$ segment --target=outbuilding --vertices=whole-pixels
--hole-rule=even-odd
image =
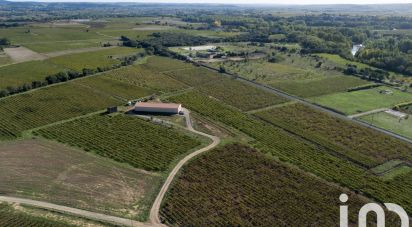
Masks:
[[[181,104],[171,103],[165,103],[145,102],[137,102],[134,107],[134,111],[136,112],[147,113],[154,113],[173,114],[179,114],[182,110],[182,106]]]

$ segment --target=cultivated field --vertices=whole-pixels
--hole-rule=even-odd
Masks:
[[[360,120],[365,121],[371,124],[376,126],[387,130],[412,139],[412,118],[408,117],[407,119],[399,119],[399,118],[381,111],[380,113],[372,114],[364,116],[361,117]]]
[[[71,226],[71,225],[41,217],[37,217],[23,213],[23,212],[15,210],[12,206],[4,203],[0,203],[0,226],[5,226],[16,227],[20,226],[43,227],[67,227]]]
[[[333,117],[329,115],[315,110],[302,104],[292,104],[256,113],[257,116],[275,125],[291,131],[303,137],[329,148],[335,152],[340,153],[357,162],[359,162],[368,167],[372,167],[383,163],[388,160],[399,159],[406,160],[412,162],[412,156],[410,152],[412,145],[398,140],[371,129],[363,127],[351,122]]]
[[[255,87],[251,86],[239,81],[234,79],[229,79],[224,77],[216,82],[209,83],[205,85],[197,87],[201,92],[214,97],[228,104],[238,108],[245,111],[261,108],[268,106],[282,103],[286,101],[285,99],[276,95]]]
[[[127,163],[135,167],[153,171],[163,171],[167,170],[171,162],[180,155],[185,153],[201,144],[198,140],[171,128],[168,129],[163,126],[154,124],[141,119],[135,116],[125,116],[121,115],[111,116],[105,116],[95,115],[90,117],[84,118],[45,128],[35,132],[35,134],[40,135],[48,139],[52,139],[78,147],[83,149],[120,162]]]
[[[398,104],[412,101],[412,94],[404,92],[384,86],[371,89],[349,92],[345,92],[316,97],[309,99],[316,103],[339,111],[344,113],[348,115],[353,114],[360,113],[372,110],[383,108],[391,108]],[[381,91],[390,91],[390,94],[381,93]]]
[[[228,145],[210,152],[186,166],[167,197],[161,211],[162,218],[168,225],[189,226],[289,226],[303,226],[307,225],[320,226],[334,226],[339,218],[339,203],[337,199],[342,192],[350,196],[349,202],[350,210],[349,221],[353,224],[357,223],[356,212],[367,200],[336,186],[330,184],[325,181],[301,171],[282,164],[251,148],[241,145]]]
[[[122,103],[109,95],[94,91],[88,87],[82,86],[69,82],[69,83],[48,87],[26,93],[0,99],[0,113],[2,120],[0,123],[0,139],[10,139],[20,135],[23,131],[60,121],[83,115],[89,113],[101,110],[109,106],[118,105]]]
[[[72,81],[73,84],[77,84],[89,88],[95,92],[99,93],[106,96],[108,95],[125,102],[131,100],[151,95],[152,91],[147,88],[140,87],[127,83],[110,78],[113,72],[109,72],[102,75],[84,78],[79,80]]]
[[[186,106],[190,106],[191,110],[195,111],[212,120],[217,121],[237,129],[254,139],[253,145],[263,152],[275,156],[283,162],[287,162],[293,164],[306,171],[313,173],[322,178],[328,181],[334,182],[354,190],[358,190],[368,194],[372,198],[383,201],[389,200],[399,204],[410,212],[412,209],[412,204],[407,200],[412,194],[412,189],[405,188],[396,181],[386,182],[379,177],[368,172],[365,168],[348,161],[347,159],[331,154],[329,148],[317,144],[295,135],[293,135],[282,129],[257,119],[227,106],[220,102],[195,92],[191,92],[168,98],[172,101],[182,103]]]
[[[277,63],[271,63],[264,59],[260,60],[236,61],[230,61],[218,63],[212,63],[211,65],[216,68],[223,66],[227,71],[248,79],[277,88],[293,95],[299,96],[304,98],[309,97],[316,96],[338,92],[345,91],[349,88],[367,84],[368,82],[355,77],[346,76],[341,73],[326,66],[317,68],[318,61],[314,58],[308,57],[301,57],[297,55],[281,55],[284,59]]]
[[[66,68],[78,71],[80,71],[85,68],[92,69],[99,67],[103,68],[105,67],[109,67],[115,64],[119,64],[121,62],[117,58],[134,54],[140,51],[134,48],[118,47],[116,48],[110,48],[103,50],[88,52],[84,53],[72,54],[48,59],[48,61],[54,64],[59,65]]]
[[[186,85],[166,75],[151,69],[150,69],[145,65],[132,65],[134,66],[122,67],[124,68],[114,70],[108,73],[108,77],[113,79],[131,84],[153,90],[159,93],[167,92],[171,92],[183,89],[188,87]]]
[[[0,174],[0,194],[28,198],[88,210],[137,219],[144,219],[147,213],[161,180],[159,175],[148,173],[91,154],[53,142],[36,139],[4,143],[0,145]]]
[[[56,65],[46,61],[30,61],[27,62],[0,67],[0,89],[4,89],[8,87],[15,87],[20,86],[26,83],[31,84],[32,81],[44,81],[46,76],[54,74],[64,70],[64,67]]]

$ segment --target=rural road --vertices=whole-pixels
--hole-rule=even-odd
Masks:
[[[349,114],[348,118],[352,118],[351,119],[360,117],[368,115],[375,113],[383,112],[389,110],[388,108],[380,108],[382,109],[377,109],[369,111],[356,114],[350,115]]]
[[[407,138],[398,134],[388,131],[365,122],[360,121],[356,119],[343,115],[321,106],[310,102],[302,98],[295,96],[289,94],[285,92],[269,86],[250,80],[241,77],[237,75],[225,72],[227,73],[221,73],[229,77],[236,77],[237,80],[242,81],[246,83],[256,87],[278,95],[287,99],[301,103],[305,105],[313,108],[317,110],[328,114],[341,119],[350,121],[359,125],[372,129],[401,140],[412,144],[412,139]],[[213,71],[219,72],[219,70],[204,64],[200,64],[194,61],[190,61],[195,64],[196,64]]]
[[[155,226],[166,226],[161,223],[159,215],[160,207],[163,199],[169,187],[176,175],[179,171],[188,161],[194,157],[215,147],[221,142],[219,138],[202,132],[196,131],[193,127],[190,117],[190,113],[188,109],[184,109],[184,114],[186,121],[187,129],[192,132],[209,138],[213,141],[211,144],[188,155],[181,160],[179,162],[174,168],[169,175],[161,189],[161,190],[155,200],[150,212],[150,222]]]
[[[128,219],[97,213],[79,209],[58,205],[46,202],[37,201],[29,199],[17,198],[16,197],[0,196],[0,202],[16,203],[28,205],[45,209],[59,212],[69,214],[80,217],[85,217],[83,218],[99,221],[101,221],[123,226],[142,227],[151,227],[152,225],[148,223],[144,223],[135,221]]]

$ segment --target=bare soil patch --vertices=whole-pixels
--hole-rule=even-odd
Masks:
[[[10,48],[4,48],[4,52],[12,59],[13,63],[17,63],[35,60],[42,60],[46,59],[46,56],[43,55],[33,51],[25,47],[20,46],[22,47]]]
[[[159,177],[151,173],[145,172],[75,149],[50,141],[36,139],[10,142],[11,143],[0,144],[0,194],[21,197],[50,202],[61,205],[114,215],[139,219],[150,209],[151,201],[150,197],[159,185]]]

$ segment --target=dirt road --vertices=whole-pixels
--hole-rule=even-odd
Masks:
[[[139,222],[128,219],[97,213],[83,210],[54,204],[50,203],[32,200],[13,197],[4,196],[0,196],[0,201],[3,202],[23,204],[55,211],[73,215],[75,216],[84,217],[84,218],[99,221],[101,221],[123,226],[144,227],[149,227],[153,225]]]
[[[212,149],[217,146],[220,142],[220,138],[201,132],[197,131],[193,128],[192,123],[190,117],[190,112],[186,109],[184,109],[184,113],[186,121],[187,129],[192,132],[209,138],[213,141],[211,144],[188,155],[179,162],[171,172],[166,180],[153,205],[150,212],[150,222],[155,226],[166,226],[161,223],[159,216],[160,207],[163,199],[170,185],[179,171],[189,160],[198,155],[202,153]]]

